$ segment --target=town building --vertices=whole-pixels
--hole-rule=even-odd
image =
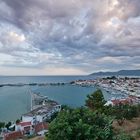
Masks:
[[[57,112],[59,112],[61,109],[61,104],[60,106],[57,102],[53,101],[50,101],[49,104],[45,105],[42,105],[42,106],[35,109],[23,115],[22,116],[22,122],[31,122],[33,126],[34,125],[38,123],[43,122],[52,118],[50,117]]]

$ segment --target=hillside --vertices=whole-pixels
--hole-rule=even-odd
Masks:
[[[121,71],[111,72],[99,72],[90,74],[90,75],[95,76],[140,76],[140,70],[119,70]]]

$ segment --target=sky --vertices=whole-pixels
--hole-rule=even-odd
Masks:
[[[115,71],[125,69],[140,69],[140,0],[67,0],[0,0],[0,75],[82,75],[100,71]]]

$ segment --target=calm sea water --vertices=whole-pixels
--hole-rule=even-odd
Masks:
[[[90,76],[0,76],[0,84],[3,84],[16,83],[14,84],[19,83],[28,83],[26,84],[35,82],[38,83],[47,83],[62,82],[69,82],[74,80],[85,79],[94,78]]]
[[[10,87],[11,86],[0,87],[0,121],[13,121],[21,117],[21,115],[29,111],[30,109],[30,97],[29,90],[31,89],[32,91],[39,92],[44,95],[48,96],[48,97],[57,101],[58,103],[68,105],[72,107],[79,107],[84,105],[87,94],[90,94],[96,90],[96,88],[94,87],[84,87],[68,85],[63,85],[65,86],[36,86]],[[35,82],[39,83],[68,82],[75,80],[82,79],[91,79],[91,77],[83,76],[30,76],[22,77],[18,76],[14,77],[5,76],[7,77],[0,77],[0,84],[17,83],[31,83]],[[104,92],[104,95],[106,99],[111,98],[111,94]],[[119,96],[121,95],[117,95],[115,96]]]

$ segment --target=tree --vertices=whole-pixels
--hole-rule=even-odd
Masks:
[[[115,118],[120,126],[121,125],[123,124],[125,119],[124,115],[125,113],[124,109],[124,105],[120,104],[121,105],[114,106],[112,109],[112,115],[116,117]]]
[[[5,122],[0,122],[0,128],[3,128],[5,126]]]
[[[60,112],[56,118],[51,123],[49,127],[49,132],[47,138],[49,140],[63,140],[61,139],[70,140],[112,140],[113,138],[113,133],[112,122],[113,122],[112,118],[108,117],[105,115],[100,113],[94,112],[91,110],[83,108],[79,108],[81,109],[64,110]]]
[[[133,105],[134,106],[129,105],[125,105],[124,108],[125,112],[124,113],[124,118],[128,120],[130,120],[134,118],[134,117],[138,117],[138,113],[137,106]]]
[[[120,133],[120,134],[114,137],[114,140],[135,140],[133,137],[124,133]]]
[[[4,126],[8,129],[9,129],[9,128],[12,124],[13,123],[9,122]]]
[[[16,124],[19,124],[20,122],[20,120],[18,118],[16,121]]]
[[[86,105],[87,107],[93,110],[102,110],[104,106],[104,105],[106,102],[104,99],[104,98],[103,94],[101,90],[98,90],[96,91],[90,95],[87,96]]]
[[[4,122],[0,122],[0,133],[2,129],[3,127],[4,129],[5,123]]]
[[[119,125],[122,125],[125,119],[128,120],[130,120],[134,118],[134,117],[138,117],[139,113],[138,110],[138,106],[132,105],[127,105],[129,104],[126,105],[121,104],[114,106],[107,111],[110,112],[111,116],[114,116],[116,119]]]

